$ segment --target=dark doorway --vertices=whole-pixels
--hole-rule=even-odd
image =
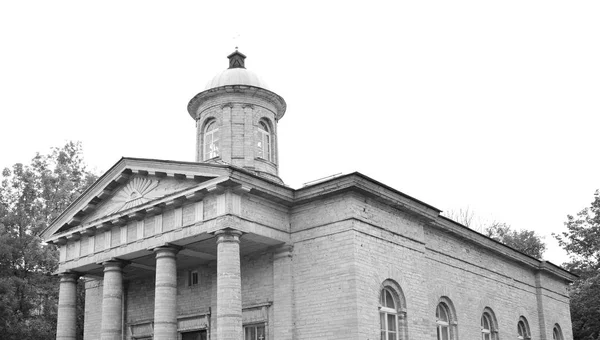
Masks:
[[[207,340],[207,331],[205,330],[202,330],[198,331],[186,332],[182,333],[182,340]]]

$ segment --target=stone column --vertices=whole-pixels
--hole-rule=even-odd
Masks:
[[[154,309],[154,340],[178,340],[177,325],[177,275],[176,256],[178,249],[174,247],[166,246],[154,249],[156,256],[155,304]]]
[[[274,286],[273,309],[274,327],[273,325],[274,334],[273,338],[279,340],[290,340],[294,337],[292,333],[293,327],[293,293],[292,270],[292,247],[288,245],[284,245],[276,250],[273,255],[273,282]]]
[[[56,340],[76,340],[76,288],[79,275],[74,273],[59,273],[60,278],[59,299],[58,304],[57,327]]]
[[[103,292],[102,307],[101,340],[121,340],[123,327],[122,322],[122,310],[123,288],[122,270],[123,264],[121,261],[108,261],[103,263],[104,269]]]
[[[236,230],[228,229],[224,230],[220,230],[215,233],[217,237],[217,308],[216,312],[217,332],[217,340],[239,340],[243,339],[242,318],[241,283],[240,254],[239,238],[242,233]]]

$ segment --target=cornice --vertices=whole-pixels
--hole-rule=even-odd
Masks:
[[[188,112],[193,119],[197,119],[196,115],[199,107],[200,107],[206,102],[216,97],[233,93],[237,93],[249,96],[253,98],[258,98],[269,102],[276,107],[276,120],[281,119],[285,113],[287,106],[286,102],[282,97],[271,91],[258,87],[246,85],[228,85],[210,89],[199,93],[192,98],[188,104]]]

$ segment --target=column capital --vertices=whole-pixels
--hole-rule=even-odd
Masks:
[[[155,253],[157,258],[160,257],[175,257],[176,255],[183,247],[171,244],[167,244],[151,249]]]
[[[60,277],[60,282],[76,282],[82,274],[76,272],[64,271],[66,272],[61,272],[56,274]]]
[[[239,237],[243,234],[241,231],[233,229],[228,228],[226,229],[218,230],[214,232],[214,234],[217,238],[217,244],[221,243],[222,242],[233,242],[238,243],[240,242]]]
[[[105,261],[101,262],[101,264],[104,268],[104,272],[113,271],[122,271],[122,268],[126,266],[130,262],[117,259],[112,259]]]

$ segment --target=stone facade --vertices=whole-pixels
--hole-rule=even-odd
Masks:
[[[85,339],[210,339],[227,340],[382,339],[471,339],[496,340],[516,337],[551,340],[554,328],[560,328],[562,339],[572,339],[567,287],[575,276],[550,263],[533,259],[441,216],[439,210],[356,172],[295,189],[284,186],[278,176],[276,126],[285,111],[285,101],[251,78],[241,80],[236,69],[236,84],[222,76],[215,81],[219,85],[198,94],[190,104],[189,110],[198,127],[198,161],[193,163],[125,158],[118,162],[55,221],[44,234],[48,242],[59,245],[61,279],[57,339],[74,339],[75,281],[79,276],[86,280]],[[269,120],[269,149],[256,141],[266,141],[264,131],[259,131],[261,118]],[[204,143],[214,143],[210,160],[203,158]],[[215,119],[217,130],[204,130],[207,120]],[[204,133],[219,133],[218,139],[205,139]],[[231,55],[232,65],[240,65],[237,52]]]

